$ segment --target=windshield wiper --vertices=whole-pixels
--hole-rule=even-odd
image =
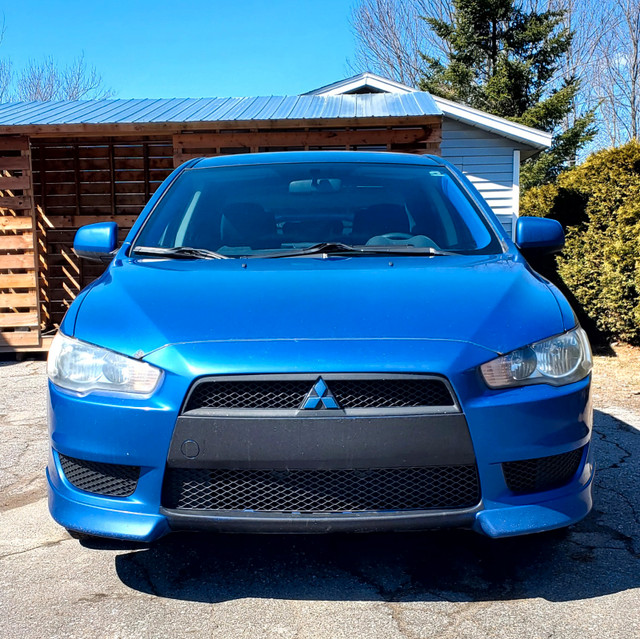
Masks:
[[[152,247],[141,246],[133,248],[132,253],[136,255],[142,255],[161,256],[173,258],[192,259],[229,259],[229,256],[205,249],[183,246],[170,248],[166,247]]]
[[[254,258],[283,258],[318,254],[345,255],[369,255],[382,254],[425,255],[453,255],[454,253],[437,249],[433,247],[417,247],[408,245],[370,246],[353,246],[341,243],[327,242],[323,242],[301,249],[297,249],[269,254],[244,256]]]
[[[255,255],[251,257],[277,258],[316,254],[343,254],[362,253],[360,249],[343,243],[335,242],[323,242],[301,249],[293,249],[280,252],[262,255]]]

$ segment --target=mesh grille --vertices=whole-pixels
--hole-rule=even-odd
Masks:
[[[87,492],[110,496],[124,497],[133,494],[136,488],[140,470],[139,466],[118,465],[81,460],[65,456],[61,454],[59,456],[62,468],[69,482],[76,487]]]
[[[442,381],[434,379],[344,379],[326,381],[327,385],[341,408],[380,408],[453,406],[454,402],[450,392]],[[207,381],[196,386],[189,399],[185,411],[201,408],[230,409],[298,409],[315,382],[307,380],[283,381],[262,381]]]
[[[520,461],[503,463],[502,466],[507,485],[512,492],[519,493],[527,493],[547,490],[561,486],[569,482],[578,470],[583,455],[583,447],[573,451],[557,455]]]
[[[393,468],[330,470],[247,470],[167,469],[163,491],[163,505],[168,508],[204,510],[250,510],[255,511],[319,513],[359,511],[444,509],[472,507],[480,500],[477,472],[474,465],[461,466],[417,468]]]
[[[434,379],[416,380],[397,379],[395,380],[340,380],[331,382],[330,387],[339,405],[344,408],[379,408],[453,406],[453,400],[447,388],[443,382]]]
[[[221,381],[200,383],[194,390],[189,400],[186,410],[192,410],[200,408],[261,409],[265,408],[280,409],[295,409],[299,408],[310,389],[312,384],[308,381]]]

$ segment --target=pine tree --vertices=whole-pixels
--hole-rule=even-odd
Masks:
[[[562,169],[575,160],[576,154],[595,134],[593,111],[577,116],[575,100],[580,81],[575,77],[559,81],[560,66],[571,44],[571,33],[562,26],[563,13],[559,11],[528,12],[517,6],[514,0],[453,0],[454,10],[452,22],[425,18],[434,32],[448,44],[449,53],[445,61],[424,55],[426,65],[420,88],[436,95],[533,127],[555,133],[552,148],[524,164],[521,173],[522,188],[553,181]]]

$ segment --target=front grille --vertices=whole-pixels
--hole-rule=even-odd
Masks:
[[[133,494],[136,488],[140,472],[140,466],[119,465],[82,460],[59,454],[60,462],[65,475],[70,483],[76,487],[87,492],[108,496],[125,497]]]
[[[507,462],[502,464],[504,475],[508,488],[515,493],[529,493],[549,490],[567,484],[573,477],[579,468],[583,453],[583,447],[570,452],[546,457],[513,462]]]
[[[471,507],[480,501],[478,477],[475,465],[413,468],[390,468],[327,470],[290,470],[166,469],[162,499],[164,507],[172,509],[258,511],[289,513],[326,513],[361,511],[448,509]]]
[[[415,379],[329,379],[325,380],[330,391],[341,408],[381,408],[454,407],[454,399],[443,381],[431,378]],[[205,381],[200,383],[195,387],[188,400],[185,411],[203,408],[218,409],[299,409],[316,380],[306,380]]]

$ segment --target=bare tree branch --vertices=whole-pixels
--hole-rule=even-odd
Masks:
[[[362,0],[353,10],[351,16],[351,25],[356,41],[356,51],[355,58],[349,65],[355,72],[368,71],[375,72],[411,86],[417,86],[423,65],[422,53],[439,58],[446,50],[445,44],[432,31],[423,17],[430,17],[449,20],[453,10],[452,3],[448,0]]]
[[[601,127],[606,142],[611,145],[619,145],[640,135],[640,3],[636,0],[610,0],[614,28],[608,28],[608,37],[600,40],[595,61],[591,68],[593,90],[600,103]]]
[[[11,60],[7,58],[7,59],[0,60],[0,102],[9,101],[11,94],[11,86],[13,77]],[[4,39],[6,28],[5,20],[3,15],[0,25],[0,45]]]
[[[59,67],[52,56],[40,61],[31,60],[23,71],[18,76],[16,82],[16,94],[18,99],[22,101],[40,101],[94,99],[110,97],[113,92],[109,89],[105,88],[101,76],[93,66],[88,66],[83,53],[66,67]]]

